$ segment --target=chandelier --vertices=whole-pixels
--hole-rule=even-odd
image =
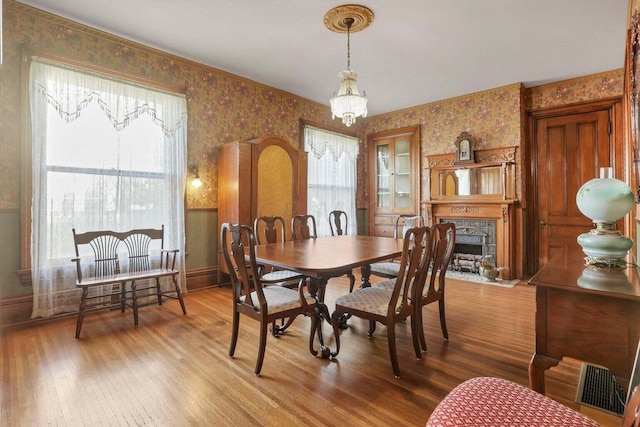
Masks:
[[[340,86],[337,93],[330,100],[331,109],[333,120],[337,117],[341,118],[343,123],[348,127],[355,123],[357,117],[366,117],[367,113],[367,98],[364,90],[361,95],[357,87],[357,81],[358,73],[350,69],[350,34],[352,30],[359,31],[367,27],[373,21],[373,13],[367,7],[356,5],[338,6],[325,14],[325,25],[331,30],[335,32],[345,32],[346,28],[347,38],[347,69],[340,72],[338,76],[340,79]]]

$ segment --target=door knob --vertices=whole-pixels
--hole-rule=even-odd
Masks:
[[[543,228],[546,224],[546,222],[542,220],[539,222],[540,226],[543,226]]]

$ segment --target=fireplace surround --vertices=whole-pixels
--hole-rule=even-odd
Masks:
[[[427,199],[421,202],[427,225],[444,222],[453,222],[456,226],[456,241],[461,245],[472,245],[481,246],[482,255],[491,255],[500,271],[500,278],[510,280],[515,271],[515,257],[514,236],[515,232],[514,213],[517,200],[515,188],[515,146],[497,149],[476,150],[474,164],[462,165],[456,163],[455,153],[429,156],[427,160]],[[460,191],[458,186],[464,184],[473,191]],[[483,242],[478,244],[478,235],[482,236]],[[466,182],[468,176],[471,180],[470,184]]]

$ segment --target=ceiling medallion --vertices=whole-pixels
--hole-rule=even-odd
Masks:
[[[352,33],[360,31],[368,27],[373,21],[374,16],[372,11],[365,6],[353,4],[338,6],[328,11],[324,17],[324,25],[330,30],[337,33],[347,33],[347,26],[345,23],[345,18],[352,18],[353,20],[349,31]]]
[[[341,118],[344,125],[348,127],[355,123],[357,117],[366,117],[368,100],[364,91],[360,93],[357,87],[357,81],[358,73],[350,69],[350,32],[360,31],[369,26],[373,20],[373,13],[367,7],[356,5],[344,5],[332,9],[325,14],[324,21],[327,28],[334,32],[347,34],[347,68],[338,74],[341,83],[339,89],[330,99],[332,118]]]

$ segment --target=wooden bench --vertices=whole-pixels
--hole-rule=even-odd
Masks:
[[[178,249],[164,250],[164,225],[159,229],[136,229],[124,232],[104,231],[93,231],[78,233],[73,229],[74,244],[76,257],[70,260],[76,263],[77,280],[75,285],[82,290],[75,337],[79,337],[85,313],[88,309],[120,307],[123,313],[128,300],[133,310],[134,322],[138,326],[138,292],[147,291],[146,296],[157,296],[158,304],[162,305],[162,297],[178,298],[184,315],[186,310],[177,278],[180,271],[175,269],[175,265]],[[84,268],[87,277],[83,277],[83,268],[81,264],[81,252],[85,254],[92,253],[94,258],[93,265]],[[164,277],[170,277],[174,289],[162,291],[160,279]],[[159,260],[153,263],[149,252],[152,245],[159,246]],[[121,263],[119,252],[123,245],[126,247],[127,257],[122,263],[126,266],[126,271],[121,271]],[[137,288],[137,283],[144,280],[154,281],[156,285],[150,285],[143,288]],[[90,289],[96,289],[91,294]]]

